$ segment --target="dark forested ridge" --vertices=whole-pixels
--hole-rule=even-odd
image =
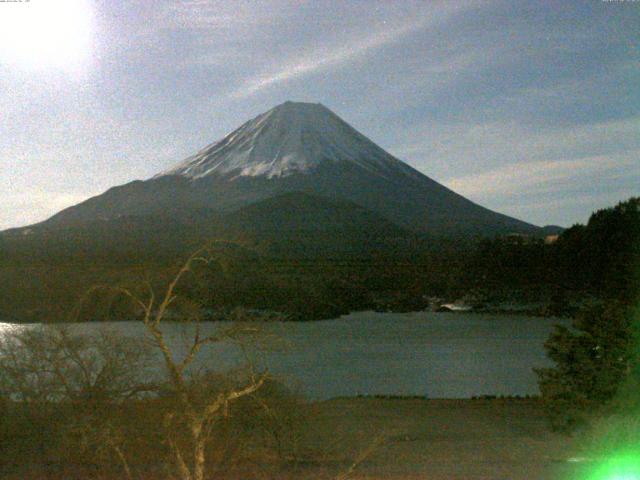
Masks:
[[[545,345],[548,357],[555,363],[552,367],[536,369],[541,393],[552,427],[562,430],[592,429],[588,436],[600,439],[606,448],[627,448],[638,445],[638,432],[634,425],[639,413],[638,390],[640,383],[640,360],[638,345],[640,338],[640,313],[638,301],[640,297],[640,216],[639,199],[635,198],[611,208],[598,211],[592,215],[587,225],[577,225],[566,231],[560,238],[555,256],[558,262],[559,279],[563,288],[587,293],[593,296],[574,314],[571,329],[557,324]]]
[[[469,263],[465,265],[465,278],[461,283],[469,287],[487,291],[512,290],[514,294],[540,290],[558,305],[563,297],[583,298],[587,296],[602,298],[632,299],[637,291],[640,255],[640,198],[636,197],[593,213],[586,225],[577,224],[562,232],[557,238],[548,237],[546,241],[529,239],[525,237],[503,237],[482,241],[476,246]]]
[[[638,263],[640,244],[640,199],[634,198],[594,213],[586,225],[576,225],[548,239],[518,234],[485,238],[461,238],[429,237],[408,232],[370,211],[346,201],[334,201],[314,195],[293,193],[266,200],[226,215],[204,209],[183,216],[167,215],[122,217],[106,221],[96,221],[72,227],[24,229],[0,233],[0,319],[7,321],[65,320],[83,291],[97,283],[136,285],[146,278],[161,283],[192,250],[212,239],[228,242],[229,259],[225,270],[205,273],[209,288],[202,295],[203,307],[240,307],[283,312],[290,318],[299,320],[329,318],[355,310],[369,309],[410,311],[424,309],[435,296],[446,302],[464,298],[478,308],[499,309],[502,303],[536,303],[536,314],[567,314],[586,297],[632,297],[638,281]],[[116,304],[95,309],[99,318],[117,319],[126,314]]]

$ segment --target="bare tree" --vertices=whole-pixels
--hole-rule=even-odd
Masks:
[[[146,363],[149,359],[149,351],[141,341],[102,328],[95,335],[73,332],[68,328],[51,325],[43,325],[15,330],[4,335],[0,341],[0,387],[6,398],[24,411],[29,417],[47,415],[65,418],[65,430],[86,440],[67,449],[75,454],[110,451],[122,467],[127,478],[131,478],[130,468],[122,447],[123,437],[119,420],[114,414],[118,406],[155,388],[143,380]],[[39,432],[34,431],[32,440],[38,442],[52,442],[51,438],[40,438]],[[51,448],[55,445],[43,445],[40,449]],[[67,448],[71,446],[67,437]]]
[[[162,290],[154,289],[149,282],[130,288],[122,286],[100,285],[90,288],[78,305],[77,314],[90,298],[129,299],[144,327],[144,338],[127,337],[100,329],[96,335],[82,334],[70,327],[44,326],[22,329],[6,336],[0,345],[0,393],[7,392],[17,407],[50,417],[62,403],[70,414],[59,423],[58,441],[66,436],[78,445],[55,453],[61,461],[69,461],[69,454],[84,462],[83,453],[118,462],[128,479],[133,475],[129,457],[133,458],[136,445],[140,448],[160,431],[164,441],[148,445],[154,453],[169,453],[167,465],[172,475],[184,480],[203,480],[207,464],[221,453],[213,450],[214,440],[225,443],[229,422],[221,422],[236,411],[241,416],[248,411],[244,408],[230,408],[243,398],[250,402],[259,401],[254,395],[268,380],[268,371],[255,369],[251,349],[265,340],[262,327],[255,322],[251,313],[241,309],[222,315],[228,321],[204,327],[197,295],[208,295],[207,286],[200,289],[192,281],[213,271],[226,273],[229,265],[222,248],[204,247],[192,254]],[[219,357],[212,356],[204,369],[202,359],[212,345],[234,343],[245,358],[244,365],[232,372],[226,371]],[[130,421],[136,410],[136,402],[128,401],[143,397],[144,410],[143,426],[152,430],[138,433]],[[175,333],[175,322],[185,325],[184,349],[177,348],[165,325],[171,320],[171,333]],[[43,458],[57,442],[43,438]],[[154,351],[153,359],[160,360],[163,368],[151,364],[149,354]],[[158,378],[158,373],[163,370],[167,373]],[[35,428],[33,438],[40,438]],[[218,460],[224,466],[226,459]]]
[[[0,373],[3,388],[10,397],[23,402],[53,402],[66,400],[77,401],[101,400],[118,401],[128,399],[153,388],[140,379],[149,359],[149,352],[142,341],[102,328],[95,335],[71,332],[66,326],[44,325],[36,327],[15,330],[5,335],[0,341]]]
[[[234,385],[216,389],[206,388],[197,381],[189,369],[205,347],[222,342],[242,342],[257,335],[261,330],[247,321],[219,328],[213,334],[204,334],[201,327],[201,317],[196,306],[181,315],[175,314],[180,297],[178,293],[179,287],[185,276],[193,273],[196,265],[217,262],[224,268],[224,253],[219,249],[207,246],[196,251],[189,257],[169,283],[162,295],[157,296],[149,283],[147,295],[140,295],[131,289],[120,287],[95,287],[94,289],[104,288],[124,294],[139,308],[144,326],[154,345],[161,354],[167,374],[167,385],[172,407],[164,415],[165,438],[171,450],[175,472],[181,480],[202,480],[205,475],[207,444],[211,438],[214,425],[228,414],[230,404],[241,398],[252,394],[262,387],[268,377],[267,371],[256,372],[253,368],[248,368],[245,378]],[[183,356],[174,353],[161,326],[167,320],[188,322],[192,328],[189,343]],[[181,439],[179,433],[186,432],[186,442]]]

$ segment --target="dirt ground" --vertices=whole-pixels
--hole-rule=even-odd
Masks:
[[[441,400],[356,398],[331,400],[315,404],[310,427],[315,439],[307,439],[309,446],[333,445],[333,452],[330,448],[324,460],[327,464],[341,464],[344,472],[359,458],[365,458],[355,468],[349,479],[403,479],[463,480],[483,479],[536,480],[577,478],[574,465],[566,460],[579,455],[570,437],[554,433],[549,430],[540,401],[533,400]]]
[[[414,399],[346,398],[311,403],[304,406],[296,440],[295,462],[291,459],[283,469],[276,468],[263,455],[246,465],[225,473],[211,471],[208,478],[222,480],[478,480],[585,480],[576,468],[581,467],[566,460],[581,455],[572,438],[550,431],[540,402],[536,400],[436,400]],[[47,465],[33,465],[10,472],[0,472],[0,478],[14,480],[78,480],[82,479],[113,480],[125,478],[117,465],[114,473],[93,473],[84,465],[64,465],[63,470]],[[167,476],[160,474],[161,464],[152,458],[137,456],[130,462],[148,472],[134,475],[135,480],[156,480]]]

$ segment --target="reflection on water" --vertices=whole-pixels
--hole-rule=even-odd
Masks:
[[[463,398],[483,394],[512,395],[538,394],[538,388],[532,368],[549,366],[543,345],[555,323],[569,324],[565,320],[516,316],[420,312],[404,314],[362,312],[327,321],[302,323],[275,323],[263,324],[270,334],[281,340],[278,347],[265,352],[261,357],[273,374],[312,398],[319,399],[360,394],[421,395],[433,398]],[[232,345],[217,345],[199,359],[196,368],[227,369],[243,362],[240,351]],[[192,327],[167,322],[163,328],[174,352],[179,355],[186,351]],[[145,335],[144,325],[136,322],[118,322],[105,325],[128,335]],[[106,324],[69,324],[71,330],[95,331]],[[34,325],[18,327],[0,323],[0,334],[14,328],[33,328]],[[221,324],[203,324],[203,334],[213,332]],[[163,364],[158,356],[158,368]]]

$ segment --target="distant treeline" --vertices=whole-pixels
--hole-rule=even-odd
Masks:
[[[632,300],[636,294],[640,278],[640,198],[635,197],[620,203],[614,207],[600,210],[592,214],[586,226],[578,224],[562,232],[554,242],[548,243],[542,240],[534,241],[526,238],[510,237],[482,241],[474,250],[465,269],[466,274],[461,282],[465,286],[485,293],[512,290],[516,292],[534,291],[539,290],[559,301],[563,296],[574,298],[589,296],[601,298],[615,298],[625,301]]]
[[[290,320],[309,320],[335,317],[351,311],[366,309],[408,311],[424,309],[434,296],[449,301],[466,297],[479,304],[491,305],[503,302],[541,302],[547,304],[547,314],[571,314],[571,305],[587,297],[631,298],[639,281],[640,235],[640,198],[632,198],[613,207],[595,212],[586,225],[576,225],[562,232],[556,240],[515,235],[483,239],[464,239],[428,238],[394,232],[393,238],[366,243],[362,232],[331,232],[281,235],[277,232],[258,238],[236,232],[223,238],[224,261],[198,270],[182,288],[196,289],[204,312],[212,318],[221,310],[237,307],[284,313]],[[160,219],[150,220],[141,228],[138,221],[133,229],[124,218],[118,226],[103,226],[104,236],[83,230],[42,233],[32,238],[28,235],[0,237],[0,320],[32,321],[68,319],[78,315],[84,319],[123,319],[131,316],[126,300],[117,296],[86,299],[83,309],[75,308],[79,299],[90,286],[98,284],[121,285],[137,288],[145,284],[159,285],[171,275],[184,258],[208,237],[209,232],[184,228],[167,228]]]

